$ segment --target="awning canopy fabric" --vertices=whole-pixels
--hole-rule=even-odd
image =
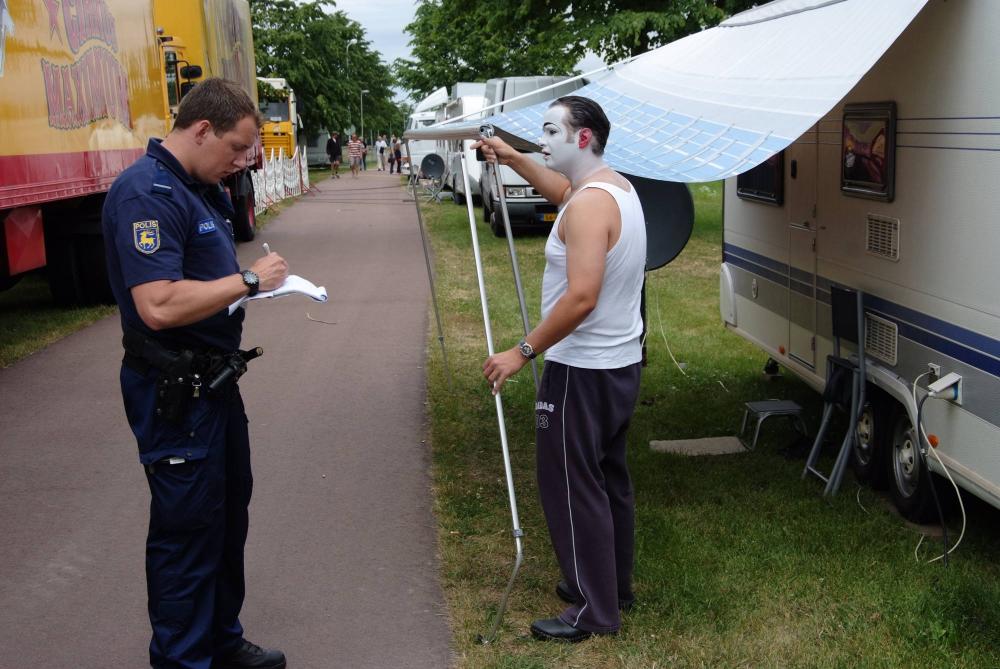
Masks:
[[[789,145],[835,106],[848,93],[900,35],[928,0],[778,0],[735,16],[716,27],[685,37],[612,69],[607,75],[575,92],[599,102],[613,126],[604,158],[619,172],[667,181],[700,182],[722,179],[747,171]],[[457,125],[473,130],[488,123],[532,142],[538,138],[548,102],[461,124],[443,124],[406,132],[407,139],[435,139],[440,132],[454,133]]]

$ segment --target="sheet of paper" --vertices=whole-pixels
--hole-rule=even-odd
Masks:
[[[244,305],[247,301],[281,297],[293,294],[300,294],[309,297],[318,302],[325,302],[329,298],[325,287],[318,286],[298,275],[289,275],[280,287],[270,291],[260,291],[254,297],[245,296],[236,301],[229,306],[229,314],[232,315],[236,309]]]

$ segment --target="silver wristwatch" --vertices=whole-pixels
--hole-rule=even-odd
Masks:
[[[518,347],[522,355],[526,358],[530,360],[535,359],[537,355],[530,344],[524,339],[523,339],[518,343]]]

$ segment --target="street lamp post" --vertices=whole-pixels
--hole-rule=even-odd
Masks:
[[[349,49],[352,44],[357,44],[358,40],[355,37],[346,43],[345,53],[346,67],[349,68]]]
[[[364,142],[364,138],[365,140],[364,125],[363,99],[364,94],[368,93],[370,91],[367,89],[362,89],[360,92],[360,105],[361,127],[361,137]]]

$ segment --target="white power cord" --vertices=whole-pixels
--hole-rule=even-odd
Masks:
[[[687,374],[681,365],[676,359],[669,345],[663,326],[663,322],[660,311],[659,302],[659,295],[658,291],[655,291],[655,304],[657,316],[658,328],[665,344],[669,355],[677,368],[685,377]]]
[[[962,526],[959,537],[953,545],[947,549],[947,555],[951,554],[962,542],[966,528],[967,517],[959,488],[950,473],[933,446],[931,446],[921,421],[917,427],[923,439],[929,446],[929,450],[938,462],[942,470],[953,487],[958,500],[962,518]],[[915,406],[917,402],[917,389],[919,380],[930,373],[924,372],[915,378],[912,385],[912,396]],[[922,535],[914,551],[915,559],[920,562],[918,551],[926,535]],[[929,563],[943,559],[944,554],[925,561]],[[917,448],[923,448],[919,438]],[[932,396],[933,399],[942,399],[937,397]]]

